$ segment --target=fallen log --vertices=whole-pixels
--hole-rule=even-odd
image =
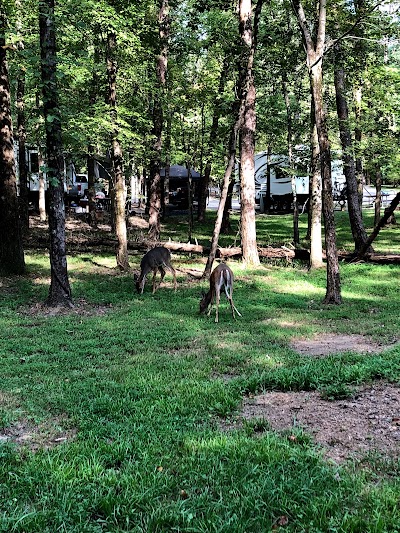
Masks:
[[[88,251],[102,251],[103,248],[114,251],[117,245],[117,239],[110,237],[97,237],[93,238],[85,236],[81,234],[67,239],[67,253],[76,253]],[[309,260],[309,251],[305,249],[290,249],[286,247],[259,247],[258,250],[260,257],[271,259],[284,259],[288,260],[297,259],[307,261]],[[379,264],[389,264],[400,265],[400,254],[384,254],[375,253],[367,254],[361,259],[357,258],[354,253],[338,252],[338,257],[340,261],[367,262]],[[184,243],[173,241],[166,241],[161,244],[175,253],[189,253],[202,255],[204,256],[209,254],[210,249],[198,244]],[[240,257],[242,253],[241,247],[220,247],[217,250],[216,258],[225,259],[232,257]],[[28,248],[48,248],[49,244],[47,236],[37,236],[27,239],[24,245]],[[128,247],[129,251],[140,253],[145,253],[150,247],[148,242],[144,241],[128,241]],[[322,258],[326,259],[325,254]]]

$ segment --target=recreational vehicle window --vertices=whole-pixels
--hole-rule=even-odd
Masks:
[[[29,154],[30,163],[30,167],[29,169],[31,173],[38,173],[39,171],[39,161],[38,152],[34,152],[30,151]]]

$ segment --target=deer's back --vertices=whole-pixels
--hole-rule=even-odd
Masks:
[[[170,265],[171,256],[170,252],[167,248],[163,247],[155,247],[147,252],[142,259],[141,264],[141,269],[154,269],[164,264]]]

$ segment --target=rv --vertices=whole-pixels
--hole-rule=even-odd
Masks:
[[[289,161],[287,156],[274,154],[269,156],[269,161],[266,151],[255,154],[255,181],[256,187],[255,200],[256,204],[260,206],[260,212],[264,211],[266,202],[268,166],[269,166],[270,186],[270,198],[271,210],[275,211],[286,212],[291,210],[293,201],[292,180],[293,171],[295,173],[294,180],[298,204],[307,208],[309,193],[309,176],[307,171],[301,161],[300,157],[295,158],[295,168],[292,170],[289,166]],[[332,180],[334,196],[339,198],[346,182],[343,173],[342,160],[336,160],[332,162]]]

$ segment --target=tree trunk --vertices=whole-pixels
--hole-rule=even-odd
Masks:
[[[325,230],[325,241],[327,261],[327,285],[324,303],[331,304],[339,304],[342,302],[339,266],[336,244],[336,230],[335,225],[331,170],[331,159],[330,146],[326,126],[326,116],[323,106],[322,93],[323,95],[322,68],[322,64],[319,62],[311,68],[311,80],[313,91],[315,107],[316,123],[320,153],[322,184],[322,202]]]
[[[211,273],[213,263],[215,259],[217,251],[218,243],[222,222],[224,209],[227,197],[229,183],[230,181],[231,175],[235,165],[235,160],[237,137],[238,132],[242,118],[242,106],[235,123],[232,127],[229,144],[229,156],[224,178],[222,190],[219,204],[211,243],[211,247],[204,272],[202,278],[209,278]]]
[[[354,135],[355,139],[356,161],[356,169],[357,183],[358,199],[361,211],[361,215],[362,213],[363,187],[365,180],[364,171],[363,169],[362,158],[360,154],[360,148],[362,139],[361,118],[362,87],[360,81],[360,85],[354,89],[354,103],[355,121],[356,123]]]
[[[310,265],[310,269],[317,269],[323,267],[322,248],[322,185],[320,163],[318,137],[315,123],[314,121],[312,136],[312,163],[310,185]]]
[[[382,174],[380,166],[377,162],[375,168],[375,180],[376,194],[374,206],[374,226],[376,226],[380,220],[380,216],[382,204]]]
[[[342,52],[340,42],[335,47],[335,57],[334,80],[336,96],[336,103],[343,160],[347,189],[347,200],[350,224],[356,252],[363,247],[367,239],[367,235],[364,226],[362,218],[362,212],[359,201],[358,189],[355,164],[353,153],[353,146],[349,124],[349,118],[348,107],[346,98],[345,77],[345,73],[342,64]]]
[[[116,259],[117,265],[121,270],[125,271],[129,269],[128,251],[127,244],[127,234],[125,212],[126,197],[125,186],[125,177],[123,171],[123,158],[122,151],[118,137],[119,133],[117,122],[116,91],[117,62],[115,58],[116,44],[116,33],[110,32],[107,37],[107,67],[109,91],[109,101],[113,130],[111,146],[111,154],[113,181],[115,224],[115,230],[118,242],[118,246],[116,254]]]
[[[252,21],[252,0],[239,0],[239,30],[246,56],[245,63],[247,70],[245,75],[247,90],[244,96],[245,104],[243,123],[241,131],[241,174],[240,178],[241,196],[241,234],[243,254],[243,261],[246,266],[256,266],[260,264],[257,248],[255,213],[255,169],[254,162],[256,122],[255,105],[256,94],[254,81],[253,64],[249,65],[248,57],[254,57],[256,46],[256,36],[258,23],[257,10],[255,15],[254,32]],[[257,7],[260,11],[262,2],[258,1]]]
[[[326,7],[326,0],[321,0],[319,4],[317,35],[315,44],[312,38],[309,24],[306,19],[301,0],[293,0],[293,5],[300,29],[302,33],[306,50],[311,89],[314,100],[315,112],[315,121],[317,130],[320,155],[322,183],[322,200],[325,229],[325,239],[327,262],[327,288],[324,303],[331,304],[341,304],[341,292],[339,266],[336,244],[336,231],[335,226],[331,171],[331,156],[326,124],[326,115],[323,105],[323,72],[322,67],[324,50],[326,43],[326,22],[327,18]]]
[[[159,40],[160,48],[157,63],[157,90],[154,98],[153,111],[153,132],[154,141],[150,165],[150,188],[149,211],[149,237],[153,240],[158,241],[160,237],[161,202],[162,188],[160,173],[161,163],[162,133],[163,127],[163,109],[162,98],[166,83],[168,60],[168,42],[170,25],[168,0],[160,0],[159,19]]]
[[[293,243],[295,247],[299,247],[300,243],[299,228],[299,217],[297,196],[296,183],[296,176],[293,167],[292,128],[292,114],[290,100],[287,88],[287,83],[284,77],[282,80],[282,89],[285,103],[287,118],[287,142],[289,162],[289,167],[291,171],[291,187],[293,198]]]
[[[46,208],[46,196],[45,191],[46,181],[43,170],[44,164],[42,152],[40,147],[38,145],[38,152],[39,170],[38,175],[39,173],[39,181],[38,202],[39,216],[41,222],[46,222],[47,217]]]
[[[54,0],[40,0],[39,7],[40,40],[41,56],[41,75],[43,91],[43,105],[46,134],[46,151],[48,172],[49,202],[50,263],[51,267],[51,283],[48,297],[46,301],[47,305],[71,307],[72,303],[67,267],[65,232],[64,179],[64,164],[62,146],[60,111],[58,100],[56,64],[56,44],[54,14]]]
[[[19,73],[17,84],[17,120],[18,142],[18,150],[19,156],[18,160],[19,176],[19,210],[22,234],[26,235],[29,231],[29,200],[28,177],[28,171],[26,157],[26,136],[24,103],[25,85],[25,72],[21,69]]]
[[[235,181],[233,177],[229,183],[227,193],[227,199],[224,208],[222,223],[221,228],[221,233],[225,234],[229,234],[231,231],[230,215],[230,211],[232,208],[232,198]]]
[[[315,109],[313,96],[311,94],[311,165],[310,188],[309,228],[310,240],[310,258],[309,269],[317,269],[323,267],[322,244],[322,186],[318,138],[315,120]]]
[[[365,243],[363,247],[359,250],[358,254],[358,258],[361,258],[365,256],[371,248],[370,247],[372,243],[375,239],[381,230],[388,221],[393,214],[400,202],[400,191],[392,201],[390,205],[385,211],[384,215],[378,222],[375,226],[373,231]]]
[[[268,145],[267,150],[267,157],[266,178],[266,193],[265,204],[264,209],[265,207],[265,213],[269,214],[271,209],[271,147],[272,146]]]
[[[94,148],[92,145],[88,145],[87,163],[88,179],[88,191],[89,213],[89,219],[91,226],[96,227],[97,225],[97,221],[95,216],[96,208],[96,203],[95,198],[96,194],[95,187],[95,169],[94,152]]]
[[[198,222],[204,222],[206,218],[206,211],[211,172],[212,166],[211,159],[215,146],[217,140],[219,120],[221,112],[221,101],[226,82],[228,67],[228,60],[225,56],[223,63],[219,80],[218,93],[216,97],[215,105],[213,111],[213,118],[210,133],[208,151],[208,157],[205,168],[204,174],[201,181],[200,186],[198,206]]]
[[[23,274],[25,270],[25,264],[20,223],[18,212],[18,204],[12,127],[10,91],[8,69],[5,44],[6,18],[4,11],[4,7],[0,7],[0,144],[1,148],[0,153],[0,270],[6,274]]]

